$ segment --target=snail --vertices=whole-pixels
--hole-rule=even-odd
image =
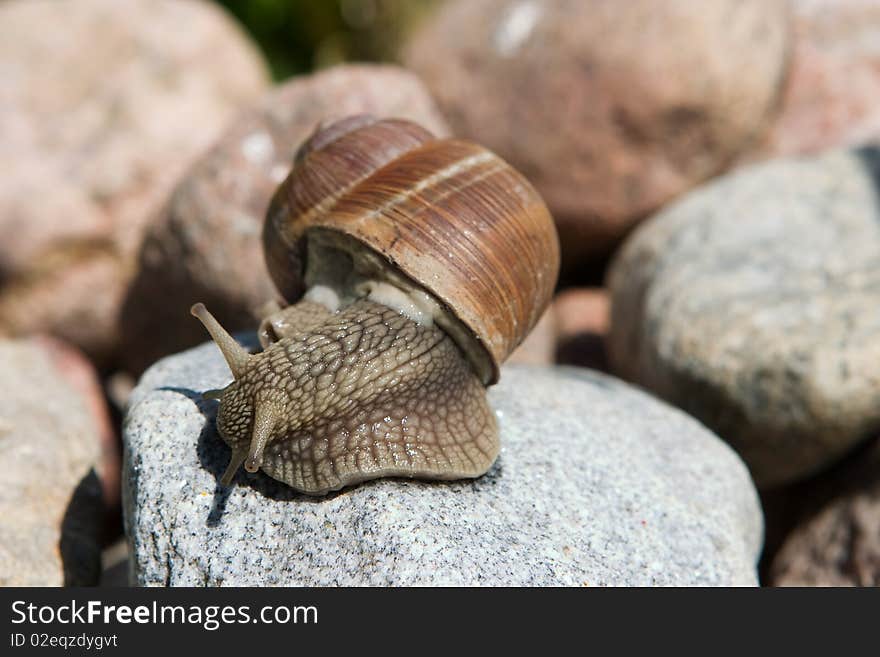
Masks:
[[[500,364],[527,335],[549,303],[559,271],[559,245],[552,218],[539,195],[523,176],[492,152],[471,142],[438,138],[409,121],[357,115],[320,127],[297,150],[292,170],[270,201],[263,230],[263,247],[268,270],[282,297],[295,304],[269,314],[259,326],[262,353],[248,354],[199,302],[191,308],[222,352],[235,379],[225,388],[204,393],[220,401],[216,422],[219,435],[233,450],[221,482],[228,486],[241,465],[251,473],[259,470],[303,493],[319,495],[370,479],[389,476],[431,479],[475,478],[487,472],[499,453],[499,429],[485,389],[498,381]]]

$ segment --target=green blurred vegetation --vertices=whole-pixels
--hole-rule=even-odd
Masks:
[[[276,80],[346,61],[395,61],[400,45],[415,23],[441,0],[216,0],[239,20],[261,47],[268,59]]]

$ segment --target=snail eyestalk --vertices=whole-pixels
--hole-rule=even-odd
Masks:
[[[231,485],[234,476],[247,456],[247,452],[242,450],[233,450],[232,456],[228,465],[224,473],[221,478],[221,483],[223,486],[227,486]]]
[[[219,323],[207,309],[203,303],[197,303],[191,307],[191,314],[200,320],[223,355],[229,366],[234,378],[238,379],[245,371],[250,356]]]
[[[262,466],[263,453],[275,424],[277,415],[274,410],[271,404],[263,403],[258,403],[255,410],[252,438],[246,460],[244,464],[245,469],[250,473],[254,473]]]

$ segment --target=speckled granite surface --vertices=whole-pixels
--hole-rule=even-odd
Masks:
[[[230,452],[212,430],[216,402],[201,400],[199,392],[226,384],[230,375],[216,347],[210,343],[161,361],[146,373],[132,397],[125,423],[125,509],[135,582],[148,585],[754,585],[763,524],[756,494],[743,463],[723,442],[687,416],[614,379],[582,369],[507,367],[489,397],[502,426],[502,455],[487,475],[474,481],[444,483],[392,480],[373,481],[320,499],[301,495],[259,473],[251,476],[241,470],[230,489],[217,484]]]
[[[709,183],[672,204],[635,231],[617,255],[609,275],[613,312],[608,344],[613,370],[687,411],[733,445],[747,462],[758,485],[768,487],[801,479],[833,463],[860,441],[875,436],[880,425],[880,312],[880,148],[867,148],[851,152],[835,152],[816,158],[780,160],[740,170]]]

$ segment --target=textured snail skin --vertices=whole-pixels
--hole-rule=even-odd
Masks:
[[[301,316],[302,331],[293,330],[259,354],[247,355],[226,335],[217,336],[203,305],[192,312],[205,321],[229,361],[236,380],[221,392],[217,421],[218,432],[234,452],[222,483],[229,484],[242,462],[250,473],[258,469],[302,492],[319,495],[370,479],[391,476],[443,479],[475,478],[488,471],[499,451],[498,429],[481,381],[453,341],[437,326],[424,326],[383,305],[364,298],[335,313],[315,303],[303,302],[294,307]]]

